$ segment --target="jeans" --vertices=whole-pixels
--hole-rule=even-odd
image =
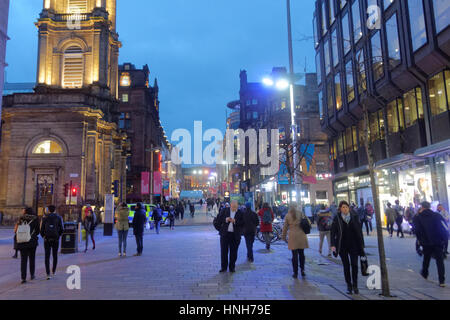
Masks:
[[[171,219],[169,220],[170,222],[169,228],[173,228],[175,224],[175,219]]]
[[[265,240],[266,245],[266,249],[270,249],[270,246],[272,238],[271,232],[262,232],[264,240]]]
[[[160,230],[160,227],[161,221],[155,221],[154,224],[156,233],[159,234]]]
[[[89,237],[91,238],[93,245],[93,249],[95,249],[95,245],[94,234],[95,231],[93,230],[91,231],[85,230],[86,232],[86,236],[85,249],[86,251],[88,247]]]
[[[298,272],[299,263],[300,261],[300,267],[301,271],[304,271],[305,265],[305,260],[304,249],[295,249],[297,250],[292,250],[292,261],[293,271],[297,276]]]
[[[22,280],[26,280],[27,272],[27,263],[29,259],[30,273],[31,277],[35,277],[35,256],[37,247],[32,248],[20,249],[21,257],[21,276]]]
[[[45,262],[46,274],[50,276],[50,256],[52,253],[53,259],[52,273],[54,274],[56,271],[57,266],[58,258],[59,240],[45,240],[44,242],[45,258]]]
[[[362,222],[361,227],[363,228],[365,224],[366,228],[367,234],[369,236],[373,229],[372,225],[372,221],[364,220],[366,221]],[[370,228],[370,233],[369,231]]]
[[[137,252],[138,254],[142,254],[143,250],[143,234],[141,233],[142,234],[137,234],[135,235],[137,247]]]
[[[353,283],[353,287],[357,287],[358,283],[358,256],[357,254],[353,254],[343,251],[345,252],[340,252],[340,256],[343,264],[345,280],[348,286],[352,286],[352,282]],[[350,271],[350,266],[351,268],[351,274]]]
[[[123,253],[126,253],[127,246],[127,242],[128,230],[118,230],[119,248],[119,253],[122,253],[122,245],[123,247]]]
[[[248,235],[244,235],[246,243],[247,251],[247,257],[248,259],[253,261],[254,259],[253,250],[253,246],[255,238],[255,234],[246,234]]]
[[[388,233],[389,231],[390,236],[392,236],[394,231],[394,222],[390,223],[392,222],[388,222],[387,227]]]
[[[331,241],[330,243],[331,237],[331,231],[320,231],[320,239],[319,248],[319,252],[322,253],[322,249],[325,236],[327,238],[328,246],[328,253],[330,256],[331,252]]]
[[[237,258],[238,250],[240,242],[240,239],[236,239],[235,234],[231,232],[227,232],[226,236],[220,236],[221,256],[221,270],[225,270],[229,267],[230,270],[235,270],[235,265]],[[229,254],[229,259],[227,258]]]
[[[423,264],[422,273],[426,278],[428,275],[428,271],[431,258],[432,257],[436,258],[436,263],[438,272],[439,280],[440,283],[445,283],[445,270],[443,252],[443,247],[441,246],[423,246],[423,251],[424,257]]]

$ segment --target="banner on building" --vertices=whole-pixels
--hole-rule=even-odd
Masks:
[[[161,195],[162,193],[162,181],[161,172],[157,171],[153,173],[154,183],[153,194],[156,195]]]
[[[285,185],[289,184],[290,179],[289,178],[289,173],[286,164],[286,155],[284,152],[281,156],[279,169],[278,176],[278,184]]]
[[[141,194],[145,195],[150,193],[150,173],[148,172],[141,172]]]
[[[164,180],[163,183],[163,195],[166,196],[170,196],[170,181],[168,180]]]
[[[300,148],[300,154],[304,156],[301,162],[302,171],[303,175],[302,176],[302,180],[303,184],[317,184],[316,172],[315,149],[315,145],[311,144],[306,145],[302,144]]]

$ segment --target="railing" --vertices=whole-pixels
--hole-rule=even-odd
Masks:
[[[85,21],[89,20],[92,16],[92,14],[84,13],[73,13],[69,14],[57,14],[53,15],[52,20],[57,21]]]

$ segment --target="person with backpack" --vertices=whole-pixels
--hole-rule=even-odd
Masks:
[[[58,259],[59,240],[62,235],[64,231],[64,225],[63,221],[61,217],[55,213],[56,209],[55,205],[51,205],[46,208],[46,214],[43,218],[41,222],[41,226],[40,231],[41,236],[44,240],[45,260],[45,264],[47,277],[47,281],[51,279],[50,272],[50,256],[52,253],[53,259],[52,273],[54,277],[56,271]]]
[[[141,203],[137,203],[136,206],[135,212],[132,223],[133,227],[133,234],[135,235],[137,247],[137,252],[133,255],[136,256],[141,256],[143,251],[143,242],[144,228],[147,221],[146,212],[143,207]]]
[[[159,204],[157,204],[157,205],[154,209],[152,215],[152,220],[153,218],[156,233],[159,234],[160,230],[160,225],[162,218],[162,209],[161,209]]]
[[[431,257],[435,258],[437,267],[440,287],[445,287],[444,245],[448,240],[448,230],[446,226],[444,218],[438,213],[432,211],[430,202],[422,202],[421,207],[421,211],[414,219],[414,223],[417,240],[423,248],[423,256],[424,256],[421,274],[423,278],[427,279],[429,274],[428,271]]]
[[[322,203],[318,216],[318,223],[317,221],[320,238],[319,247],[319,253],[322,254],[322,253],[323,244],[325,236],[327,238],[328,246],[328,257],[331,257],[331,245],[330,240],[331,232],[331,228],[333,221],[332,215],[329,209],[327,209]]]
[[[172,204],[169,208],[168,213],[167,220],[168,218],[170,223],[169,226],[170,230],[174,230],[175,218],[175,210]]]
[[[119,243],[118,244],[119,250],[118,257],[126,256],[127,244],[127,240],[129,228],[129,215],[130,211],[126,203],[124,201],[116,211],[116,217],[117,221],[115,226],[118,233],[118,239]],[[123,252],[122,250],[123,247]]]
[[[354,293],[359,295],[358,282],[358,257],[366,256],[364,250],[365,247],[363,235],[358,214],[350,209],[348,202],[342,200],[339,205],[338,213],[334,219],[331,229],[331,248],[335,257],[340,256],[343,265],[345,280],[347,284],[347,293],[350,294]]]
[[[40,230],[38,225],[40,225],[38,216],[35,214],[31,208],[28,207],[24,209],[23,215],[19,219],[15,227],[14,231],[16,235],[17,247],[20,252],[21,256],[21,274],[22,284],[26,283],[27,273],[27,265],[29,260],[29,264],[31,280],[35,280],[35,259],[36,251],[38,244],[38,238]]]
[[[96,217],[94,212],[89,204],[86,205],[85,214],[83,220],[83,225],[86,235],[85,250],[84,252],[86,253],[88,249],[89,237],[90,237],[93,244],[92,250],[95,250],[95,242],[94,235],[96,227]]]
[[[262,232],[266,245],[266,250],[270,250],[270,246],[272,238],[272,234],[273,230],[272,225],[274,218],[274,214],[270,207],[268,203],[264,203],[262,209],[258,212],[258,216],[260,217],[261,224],[260,222],[260,231]]]
[[[404,210],[402,206],[400,206],[399,200],[397,200],[395,201],[396,205],[395,204],[394,209],[396,213],[396,217],[395,222],[397,226],[397,238],[401,232],[401,237],[399,238],[404,238],[404,234],[402,229],[403,217],[403,212]]]
[[[309,228],[311,225],[311,221],[307,218],[305,214],[300,211],[295,205],[291,205],[285,218],[282,234],[282,239],[288,243],[288,249],[292,251],[292,256],[293,278],[296,279],[298,278],[298,273],[299,263],[300,261],[300,269],[302,277],[306,277],[305,270],[305,259],[304,250],[309,248],[308,239],[306,234],[310,231],[304,231],[301,226],[302,219],[306,219],[309,224]]]
[[[251,203],[246,203],[243,217],[244,221],[244,232],[243,234],[246,242],[247,252],[247,258],[249,262],[254,262],[253,247],[254,242],[256,233],[256,229],[259,224],[259,218],[257,214],[251,209]]]

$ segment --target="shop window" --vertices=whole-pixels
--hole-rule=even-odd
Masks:
[[[352,9],[353,24],[354,38],[354,43],[357,43],[361,38],[363,34],[362,33],[362,29],[360,12],[360,8],[359,1],[357,0],[353,2]]]
[[[340,110],[342,107],[342,101],[341,88],[341,84],[340,75],[338,72],[335,76],[335,94],[336,110]]]
[[[408,0],[407,2],[408,6],[409,18],[410,25],[413,50],[416,51],[420,48],[427,43],[427,35],[426,31],[424,11],[423,0]]]
[[[330,49],[329,42],[327,39],[324,44],[324,55],[325,67],[326,75],[327,75],[331,72],[330,57]]]
[[[353,69],[352,60],[350,60],[346,65],[346,82],[347,94],[347,98],[348,102],[349,102],[353,101],[355,97],[355,93],[353,75]]]
[[[447,28],[450,23],[450,2],[447,0],[433,0],[434,17],[436,28],[437,34],[446,28]]]
[[[395,100],[388,104],[387,109],[387,113],[388,129],[390,134],[399,132],[399,122],[397,110],[397,101]]]
[[[339,61],[338,48],[337,29],[338,28],[335,28],[332,33],[331,36],[332,50],[333,66],[335,67],[338,65]]]
[[[389,67],[392,69],[401,63],[401,55],[399,37],[398,31],[397,14],[394,14],[390,19],[386,21],[386,30],[388,49],[389,63]]]
[[[372,36],[371,40],[372,54],[372,65],[374,77],[375,82],[376,81],[383,77],[384,73],[383,62],[383,57],[381,45],[381,35],[380,31],[378,31]]]
[[[349,16],[347,13],[343,16],[342,21],[342,37],[344,53],[344,56],[350,51],[351,47],[350,31],[349,26]]]
[[[334,105],[332,87],[332,83],[330,80],[327,85],[327,103],[328,113],[328,117],[332,117],[334,114]]]
[[[52,140],[44,140],[46,141],[42,141],[35,146],[32,151],[33,154],[62,154],[63,150],[59,143],[56,142]]]
[[[447,111],[448,109],[448,101],[446,91],[444,72],[441,72],[433,77],[428,81],[428,85],[430,98],[430,102],[431,112],[433,116],[435,116]],[[448,77],[449,73],[447,70],[446,74]],[[447,79],[447,89],[449,84]]]

